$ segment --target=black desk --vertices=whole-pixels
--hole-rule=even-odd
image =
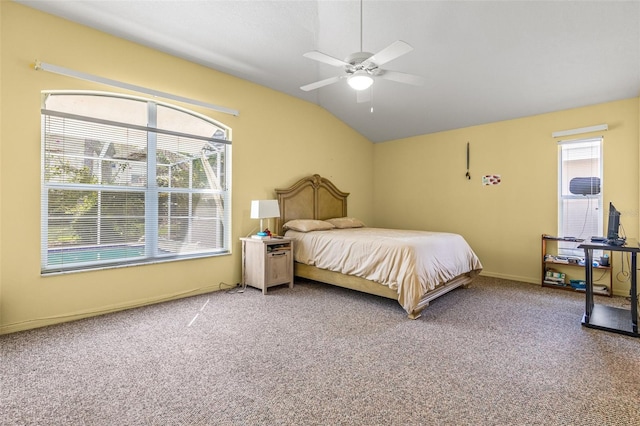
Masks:
[[[586,242],[577,247],[585,250],[586,307],[582,321],[582,325],[586,327],[614,332],[635,337],[640,337],[638,330],[637,283],[637,253],[640,252],[640,247],[636,240],[628,240],[624,246],[614,246],[606,244]],[[627,252],[631,254],[631,310],[594,304],[593,283],[593,272],[592,267],[594,250],[609,250],[613,252]]]

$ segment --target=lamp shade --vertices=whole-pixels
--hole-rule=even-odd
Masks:
[[[261,219],[279,217],[280,215],[279,205],[277,200],[252,200],[251,205],[251,213],[250,217],[253,219]]]
[[[368,89],[373,83],[373,79],[366,71],[362,70],[358,70],[350,76],[348,78],[348,84],[354,89],[358,91]]]

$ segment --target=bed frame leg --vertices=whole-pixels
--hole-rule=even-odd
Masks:
[[[408,314],[408,318],[414,320],[420,318],[422,312],[424,308],[426,308],[429,304],[429,302],[426,302],[419,307],[415,309],[411,312]]]

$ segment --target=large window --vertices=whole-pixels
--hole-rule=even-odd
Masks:
[[[603,236],[602,165],[602,138],[583,139],[572,141],[563,141],[559,143],[559,200],[558,204],[559,212],[559,235],[565,237],[572,237],[584,239],[589,239],[593,236]],[[562,242],[559,246],[559,254],[568,255],[583,256],[583,250],[577,248],[578,244]]]
[[[141,98],[98,92],[47,92],[43,94],[42,119],[42,233],[41,268],[43,273],[222,254],[230,252],[230,189],[231,137],[229,128],[203,115],[164,103]]]

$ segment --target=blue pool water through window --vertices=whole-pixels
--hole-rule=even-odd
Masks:
[[[116,260],[133,260],[144,257],[144,246],[140,245],[136,246],[132,246],[122,245],[124,246],[102,247],[89,247],[66,249],[58,249],[50,250],[48,254],[48,262],[50,266],[59,265]]]

